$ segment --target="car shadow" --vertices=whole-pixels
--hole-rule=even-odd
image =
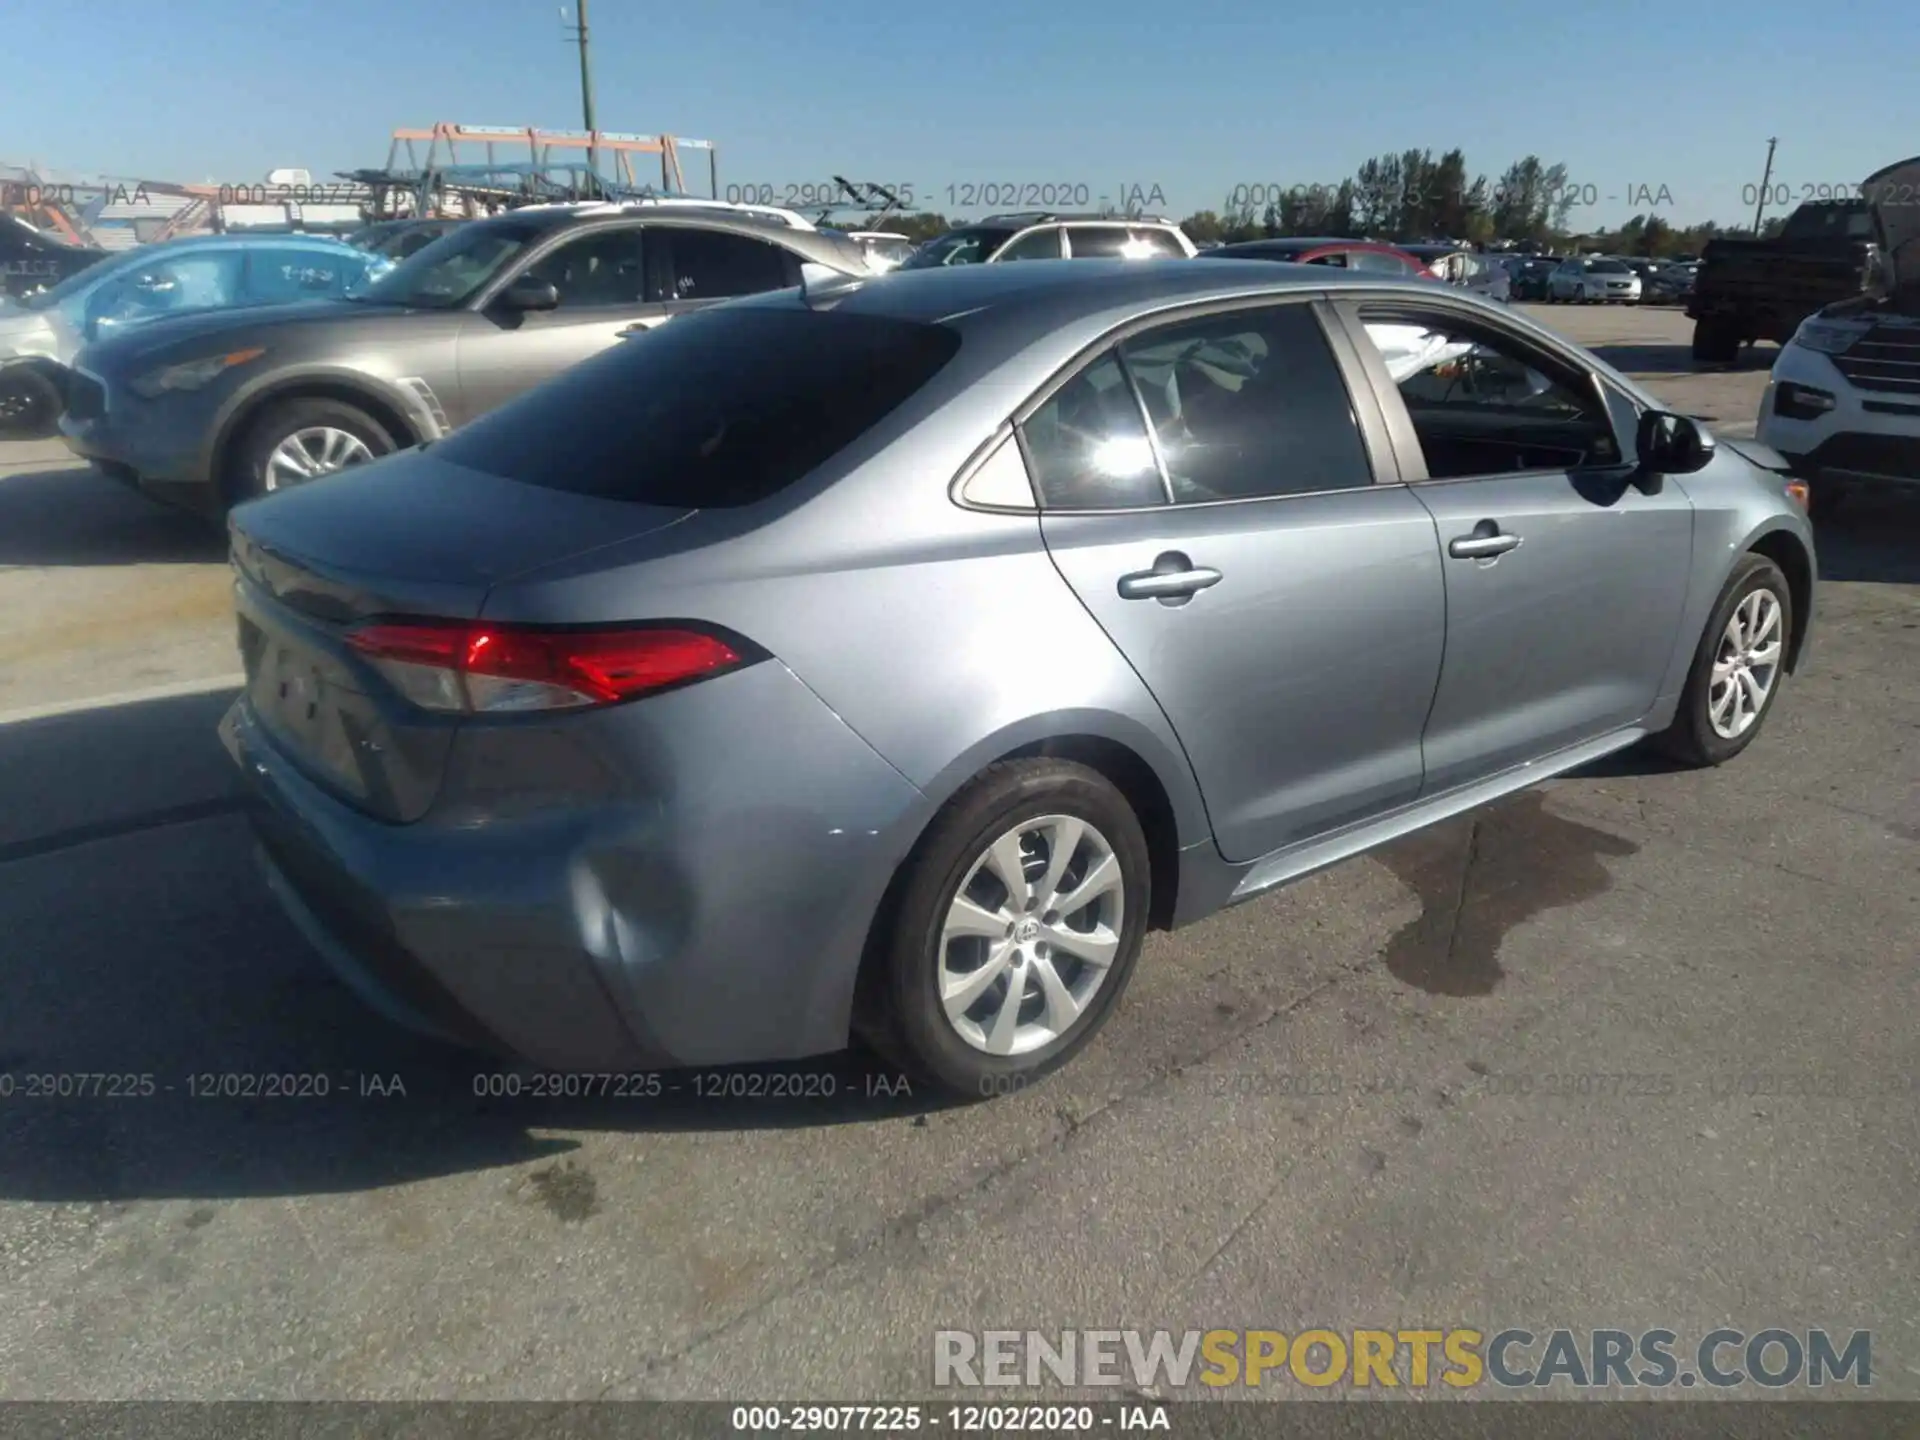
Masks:
[[[225,560],[226,539],[222,530],[204,519],[163,506],[86,469],[69,467],[0,474],[0,566],[79,566],[148,563],[219,563]]]
[[[275,905],[255,867],[251,836],[215,726],[231,695],[209,693],[0,726],[0,1045],[0,1199],[103,1202],[344,1192],[539,1160],[579,1148],[563,1131],[731,1131],[852,1124],[930,1113],[947,1104],[863,1049],[788,1063],[612,1077],[556,1077],[414,1036],[375,1016],[326,970]]]
[[[1837,512],[1816,521],[1816,552],[1822,581],[1920,584],[1920,488],[1888,488],[1849,495]]]
[[[1613,368],[1631,376],[1678,375],[1697,373],[1720,373],[1771,369],[1778,355],[1778,347],[1766,343],[1744,347],[1734,362],[1727,364],[1713,364],[1694,360],[1690,343],[1591,343],[1586,348]]]

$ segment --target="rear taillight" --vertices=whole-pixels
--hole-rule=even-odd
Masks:
[[[756,658],[744,644],[701,629],[664,626],[570,629],[433,621],[399,621],[368,624],[349,634],[349,645],[368,659],[413,703],[437,711],[496,713],[568,709],[618,703],[737,669]]]

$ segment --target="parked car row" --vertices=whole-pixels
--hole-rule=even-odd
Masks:
[[[153,497],[215,517],[244,499],[433,440],[633,333],[717,301],[795,285],[805,264],[847,276],[1026,260],[1276,259],[1395,277],[1439,278],[1420,254],[1387,244],[1345,239],[1259,241],[1200,252],[1171,219],[1034,212],[998,215],[948,233],[902,255],[902,236],[824,230],[789,211],[675,199],[621,204],[528,206],[484,221],[393,221],[326,244],[356,278],[323,293],[334,302],[259,310],[251,293],[178,295],[170,308],[196,311],[167,326],[122,334],[102,319],[74,325],[57,358],[74,373],[51,378],[32,399],[36,415],[63,404],[60,428],[71,448],[104,472]],[[1467,290],[1505,299],[1505,271],[1489,260],[1443,245],[1433,258]],[[178,242],[180,256],[141,251],[140,274],[173,273],[208,242]],[[274,255],[263,238],[222,241],[240,254]]]

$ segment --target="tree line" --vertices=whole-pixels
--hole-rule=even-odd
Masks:
[[[1566,166],[1529,155],[1507,166],[1498,179],[1470,174],[1463,151],[1456,147],[1435,158],[1430,150],[1411,149],[1369,158],[1352,176],[1331,184],[1256,184],[1235,186],[1218,209],[1203,209],[1181,219],[1182,228],[1198,244],[1296,236],[1332,236],[1406,242],[1438,240],[1556,252],[1573,248],[1652,257],[1698,253],[1711,238],[1753,234],[1751,226],[1725,226],[1712,221],[1679,227],[1650,208],[1613,230],[1581,231],[1571,224],[1575,211],[1597,202],[1597,187],[1573,182]],[[887,216],[881,224],[918,242],[969,222],[933,213]],[[1630,188],[1630,199],[1642,202],[1672,201],[1664,186]],[[1775,233],[1785,217],[1776,217],[1760,228],[1763,236]]]

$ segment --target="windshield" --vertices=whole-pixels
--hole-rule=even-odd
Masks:
[[[1614,274],[1631,273],[1626,265],[1618,261],[1601,259],[1589,262],[1587,268],[1591,273],[1606,274]]]
[[[375,282],[351,294],[348,298],[364,303],[422,308],[455,308],[465,303],[540,237],[543,227],[530,223],[475,225],[456,230],[413,254]]]
[[[989,259],[1015,231],[992,228],[973,228],[952,231],[926,242],[902,263],[901,269],[932,268],[949,265],[982,263]]]

